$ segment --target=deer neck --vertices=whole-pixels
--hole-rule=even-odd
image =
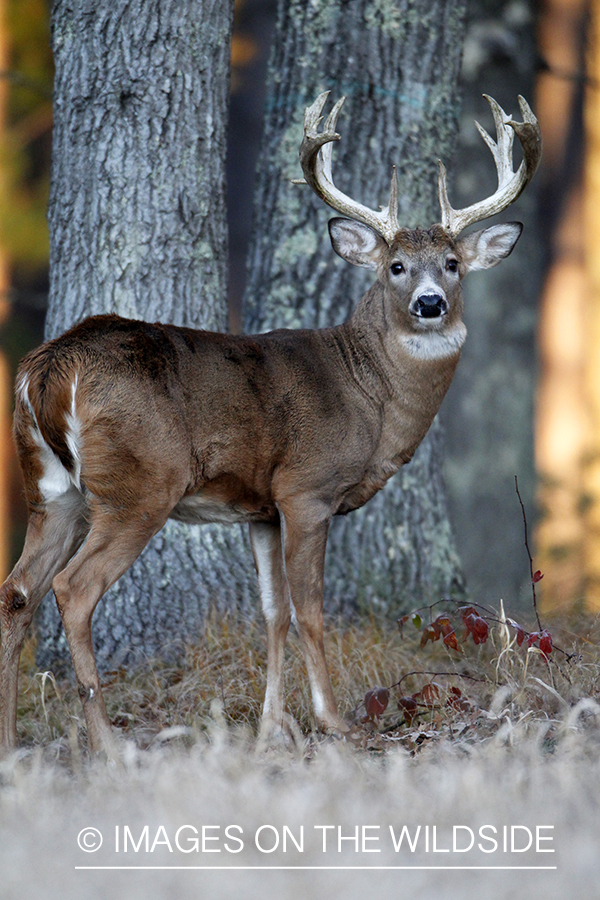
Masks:
[[[467,330],[460,318],[446,331],[413,333],[399,327],[385,301],[384,289],[377,282],[363,297],[355,312],[345,325],[354,353],[365,360],[362,371],[368,374],[362,378],[364,390],[383,401],[384,430],[403,435],[402,453],[410,457],[433,421],[453,377]]]

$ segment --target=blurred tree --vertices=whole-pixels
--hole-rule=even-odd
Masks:
[[[0,348],[0,578],[4,580],[9,570],[8,550],[9,546],[9,520],[8,509],[9,487],[9,463],[11,451],[10,412],[10,376],[6,352]],[[9,312],[8,294],[9,282],[9,253],[0,233],[0,327],[4,324]],[[10,47],[6,0],[0,0],[0,72],[8,70]],[[4,145],[6,138],[8,96],[8,85],[5,79],[0,79],[0,146]],[[0,166],[0,206],[5,206],[7,198],[8,173],[5,167]]]
[[[584,536],[584,563],[585,607],[596,615],[600,610],[600,257],[597,234],[600,225],[600,0],[590,2],[590,29],[587,59],[589,82],[586,88],[585,107],[586,138],[584,236],[586,279],[586,291],[583,311],[586,330],[584,374],[584,387],[588,421],[584,456],[581,469],[582,484],[585,501],[583,506]]]
[[[48,74],[51,69],[51,57],[45,32],[47,11],[44,0],[0,0],[0,405],[0,573],[3,577],[10,567],[12,537],[9,519],[9,502],[23,490],[18,477],[10,433],[10,416],[12,385],[12,371],[23,345],[15,339],[20,330],[20,316],[12,314],[23,276],[34,279],[47,266],[48,248],[46,216],[48,178],[47,168],[42,164],[44,139],[49,135],[52,114]]]
[[[115,0],[109,3],[84,0],[76,4],[56,0],[51,21],[55,64],[55,122],[50,203],[51,277],[46,333],[51,338],[88,314],[112,311],[130,317],[221,330],[227,327],[226,286],[227,248],[224,169],[231,29],[233,2],[214,3],[209,0]],[[114,664],[134,657],[169,653],[169,644],[195,635],[210,604],[226,609],[247,603],[254,590],[254,572],[240,530],[217,526],[189,527],[170,521],[128,572],[103,599],[94,617],[94,636],[100,665]],[[54,604],[46,603],[42,611],[38,654],[44,666],[66,651]],[[246,563],[237,562],[244,551]]]
[[[40,342],[47,294],[48,243],[47,210],[52,117],[52,56],[49,44],[49,10],[47,0],[2,0],[3,20],[9,40],[6,55],[0,67],[4,125],[0,142],[1,199],[0,206],[0,243],[5,255],[2,295],[5,311],[0,327],[0,345],[9,365],[8,386],[4,403],[9,407],[14,372],[18,361],[28,349]],[[20,475],[10,439],[6,448],[3,470],[8,475],[11,514],[10,559],[16,561],[22,548],[27,518]]]
[[[246,261],[252,222],[252,203],[257,161],[262,133],[267,67],[275,22],[276,0],[236,0],[232,46],[232,68],[227,160],[229,247],[229,305],[231,330],[237,333],[241,331],[241,309],[246,277]]]
[[[265,127],[259,167],[245,304],[245,330],[262,331],[277,327],[320,327],[340,323],[351,313],[373,277],[334,256],[325,225],[332,212],[307,189],[290,184],[290,180],[301,176],[298,160],[304,109],[322,91],[331,90],[333,100],[348,96],[337,128],[343,138],[335,150],[335,179],[341,189],[372,208],[387,200],[392,163],[397,165],[400,185],[400,221],[406,226],[428,226],[441,218],[437,198],[437,158],[451,160],[457,133],[459,102],[458,76],[464,29],[464,0],[353,0],[352,4],[343,0],[280,0],[274,46],[269,68]],[[367,607],[390,614],[448,594],[462,596],[464,583],[448,518],[442,475],[441,434],[437,421],[414,457],[363,510],[333,521],[326,564],[326,596],[330,609],[346,612]]]
[[[10,255],[12,270],[27,270],[31,273],[46,269],[48,261],[48,231],[46,219],[48,196],[48,156],[52,117],[52,57],[48,41],[48,10],[46,0],[3,0],[5,25],[10,36],[10,48],[1,70],[4,89],[8,88],[5,113],[6,131],[2,142],[1,163],[5,181],[3,201],[0,207],[0,239]]]
[[[514,253],[502,265],[490,271],[470,275],[466,283],[465,323],[468,333],[461,360],[441,413],[446,432],[445,470],[451,517],[469,589],[474,598],[496,604],[501,597],[512,606],[519,601],[530,603],[529,569],[523,543],[521,512],[515,492],[515,474],[533,527],[535,503],[533,437],[537,316],[545,259],[538,215],[541,178],[538,174],[524,195],[497,220],[524,222],[524,232]],[[507,112],[519,117],[517,96],[522,93],[533,105],[536,56],[534,4],[528,0],[470,0],[461,74],[463,102],[453,198],[461,208],[494,191],[497,182],[493,160],[472,123],[475,118],[494,134],[492,117],[482,91],[494,97]]]
[[[579,605],[585,590],[587,546],[585,520],[588,499],[584,493],[582,466],[585,462],[588,415],[585,381],[586,348],[590,346],[587,302],[590,296],[586,279],[583,212],[584,197],[596,202],[583,177],[583,118],[585,75],[585,46],[589,35],[588,0],[547,0],[539,10],[538,33],[541,69],[537,84],[537,111],[544,137],[544,156],[540,222],[548,238],[550,259],[540,309],[539,350],[539,380],[536,403],[536,459],[539,475],[539,517],[536,538],[536,565],[544,572],[540,601],[546,614],[550,609],[565,611],[574,603]]]

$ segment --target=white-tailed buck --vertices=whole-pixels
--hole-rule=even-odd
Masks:
[[[511,252],[521,232],[521,224],[500,224],[460,237],[463,228],[501,211],[516,199],[535,173],[541,153],[540,127],[525,100],[518,98],[524,122],[515,122],[489,97],[497,132],[496,141],[479,128],[496,162],[499,185],[493,197],[457,211],[448,202],[445,169],[440,163],[439,192],[442,220],[427,230],[401,228],[397,220],[397,183],[394,169],[388,206],[378,213],[343,195],[332,182],[331,155],[341,100],[318,131],[327,94],[322,94],[305,113],[305,131],[300,153],[305,180],[324,201],[345,217],[328,223],[334,250],[352,264],[374,269],[377,279],[346,323],[322,330],[280,331],[252,336],[235,336],[130,320],[111,315],[92,317],[26,356],[17,375],[14,431],[30,514],[23,554],[1,589],[0,732],[3,749],[15,746],[18,662],[26,631],[43,596],[53,587],[73,661],[91,749],[115,753],[113,734],[104,703],[92,646],[91,618],[100,597],[123,574],[169,517],[191,523],[249,523],[268,637],[268,670],[262,729],[267,738],[285,737],[289,728],[283,697],[283,653],[292,610],[305,654],[317,725],[325,730],[344,731],[331,688],[324,651],[322,615],[325,547],[331,518],[361,507],[410,459],[432,423],[453,376],[466,333],[462,318],[461,280],[468,271],[493,267]],[[517,172],[513,173],[512,144],[516,132],[524,154]]]

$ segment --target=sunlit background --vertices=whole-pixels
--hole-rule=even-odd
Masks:
[[[535,538],[536,567],[544,571],[543,600],[546,610],[600,609],[600,42],[596,39],[600,26],[600,0],[544,0],[537,7],[538,71],[533,105],[540,121],[544,139],[540,219],[549,248],[545,286],[539,302],[536,456],[539,480],[539,506]],[[18,358],[41,340],[48,281],[48,240],[45,213],[48,191],[52,120],[52,60],[49,44],[49,3],[44,0],[0,0],[0,379],[0,574],[3,578],[21,550],[26,518],[10,435],[12,381]],[[260,134],[266,59],[274,24],[275,0],[237,0],[232,57],[231,131],[228,170],[229,194],[236,199],[230,210],[230,312],[232,329],[239,329],[245,253],[251,222],[253,172]]]

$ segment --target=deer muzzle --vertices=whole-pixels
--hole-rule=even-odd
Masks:
[[[414,316],[422,318],[439,318],[447,314],[448,310],[448,303],[443,293],[429,290],[420,294],[412,300],[409,309],[410,313]]]

